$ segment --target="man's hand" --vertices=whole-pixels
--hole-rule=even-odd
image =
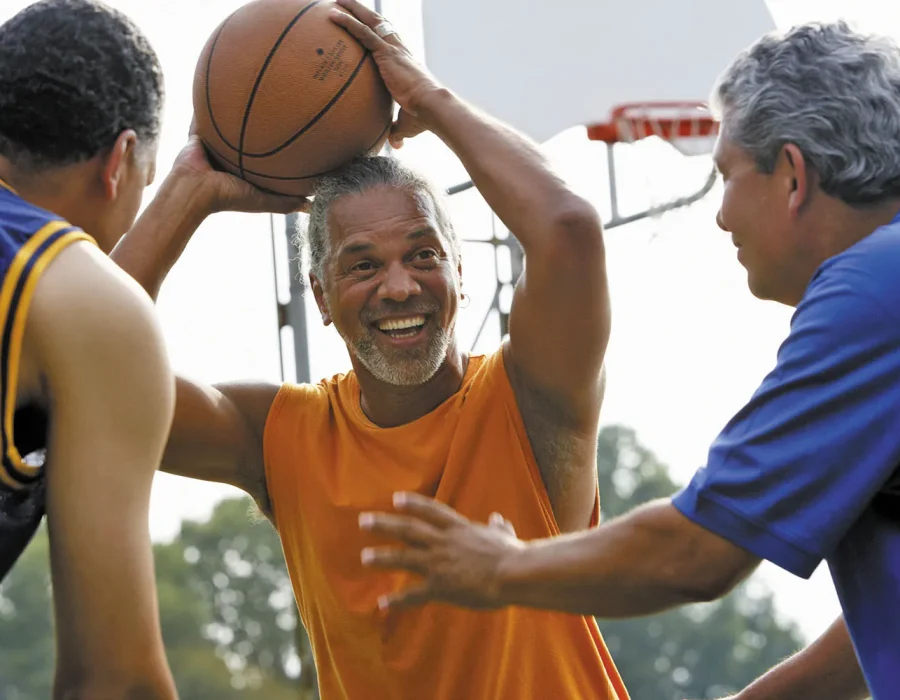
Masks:
[[[417,106],[425,95],[440,89],[440,85],[423,67],[414,60],[410,51],[405,47],[396,33],[389,33],[382,37],[375,30],[385,19],[356,0],[336,0],[345,11],[336,9],[331,12],[331,20],[346,30],[371,53],[387,89],[401,108],[398,118],[392,127],[389,138],[393,148],[401,148],[404,139],[417,135],[428,128],[417,117]]]
[[[417,494],[399,493],[394,496],[395,509],[404,515],[377,513],[363,513],[360,517],[360,529],[407,543],[409,548],[384,547],[363,549],[362,564],[373,567],[406,570],[420,575],[425,579],[421,585],[380,597],[379,608],[409,606],[431,601],[441,601],[476,609],[498,608],[499,571],[509,555],[524,548],[525,544],[516,538],[512,525],[496,512],[492,515],[488,526],[471,522],[448,506]]]
[[[211,165],[199,136],[194,133],[192,124],[189,140],[176,159],[168,179],[174,179],[196,189],[196,194],[206,214],[224,211],[232,211],[254,213],[279,213],[284,214],[306,210],[309,203],[306,197],[292,197],[268,193],[233,175],[214,169]]]

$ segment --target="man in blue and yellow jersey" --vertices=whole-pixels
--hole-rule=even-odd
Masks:
[[[135,26],[117,11],[85,0],[48,0],[28,7],[0,27],[0,286],[2,434],[0,477],[0,578],[6,574],[29,541],[45,512],[48,516],[58,657],[55,684],[56,697],[131,697],[176,698],[161,643],[147,519],[151,485],[173,412],[173,380],[150,301],[105,255],[133,222],[145,188],[153,179],[164,85],[157,57]]]
[[[6,575],[33,535],[45,512],[48,517],[57,637],[56,698],[173,699],[176,693],[164,654],[159,627],[148,522],[149,492],[173,416],[174,384],[152,303],[144,291],[105,256],[136,219],[144,188],[153,180],[163,98],[163,80],[158,59],[142,33],[122,14],[92,0],[47,0],[29,6],[0,27],[0,320],[2,335],[0,374],[2,461],[0,465],[0,580]],[[284,208],[285,204],[221,175],[232,196],[216,199],[224,205]]]

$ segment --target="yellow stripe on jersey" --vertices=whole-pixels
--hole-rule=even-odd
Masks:
[[[63,235],[55,241],[35,259],[16,307],[10,308],[13,295],[27,264],[46,241],[60,230],[72,226],[66,221],[51,221],[35,233],[17,253],[0,288],[0,318],[6,328],[12,319],[12,330],[8,356],[4,359],[7,364],[7,385],[5,389],[5,404],[3,408],[3,429],[7,438],[7,451],[6,456],[17,471],[26,476],[33,476],[39,468],[23,464],[14,442],[13,425],[21,350],[28,312],[37,282],[47,267],[63,248],[76,241],[83,240],[93,243],[94,239],[80,230],[74,230]],[[0,468],[0,481],[12,488],[17,489],[25,486],[16,480],[14,474],[7,474],[5,469]]]
[[[0,179],[0,187],[1,187],[13,193],[14,194],[18,195],[18,194],[14,188],[1,178]]]

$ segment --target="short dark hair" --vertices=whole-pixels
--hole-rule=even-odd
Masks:
[[[0,27],[0,153],[18,167],[36,170],[87,161],[113,145],[123,130],[133,129],[141,141],[152,142],[158,140],[164,92],[163,78],[159,60],[146,37],[126,15],[96,0],[40,0],[24,9]]]

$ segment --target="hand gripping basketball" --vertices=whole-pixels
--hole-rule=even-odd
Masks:
[[[205,214],[223,211],[232,211],[256,213],[288,213],[306,211],[309,206],[309,200],[304,197],[293,197],[267,193],[232,175],[214,169],[209,162],[200,138],[194,132],[193,121],[188,142],[175,160],[170,177],[174,177],[180,184],[193,183],[196,187]]]
[[[436,80],[414,59],[391,26],[384,18],[355,0],[335,0],[344,10],[336,9],[331,11],[331,19],[357,39],[372,54],[386,87],[401,108],[397,121],[393,124],[389,138],[392,146],[398,149],[402,144],[403,139],[417,135],[428,127],[417,118],[417,106],[424,96],[440,87]]]

